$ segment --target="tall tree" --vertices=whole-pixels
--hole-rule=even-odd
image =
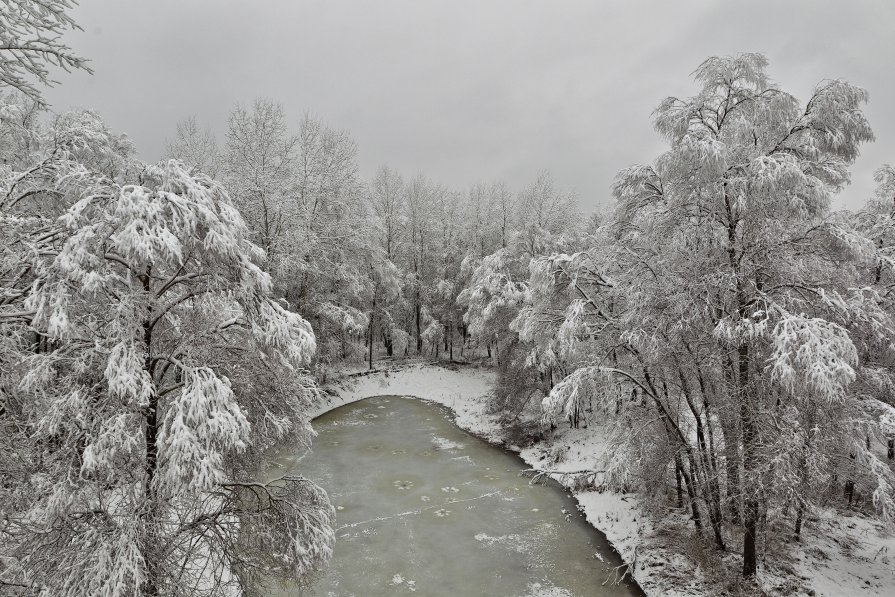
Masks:
[[[400,250],[402,225],[401,221],[403,216],[405,196],[405,189],[403,180],[400,174],[385,166],[380,166],[370,186],[370,201],[373,213],[376,217],[376,224],[381,244],[387,259],[394,260]]]
[[[209,128],[201,129],[195,116],[191,116],[186,119],[177,123],[175,140],[167,143],[166,150],[168,157],[180,160],[189,168],[195,168],[207,174],[213,178],[217,177],[221,169],[221,155],[213,132]]]
[[[245,218],[259,246],[265,251],[269,263],[275,263],[287,250],[287,235],[297,216],[294,203],[290,197],[296,186],[296,161],[299,138],[290,133],[282,106],[268,99],[261,98],[255,101],[250,109],[238,104],[231,113],[228,120],[225,180],[229,193]]]
[[[859,344],[882,346],[894,326],[873,293],[855,287],[855,273],[878,254],[843,218],[830,215],[830,198],[847,182],[849,166],[872,133],[860,109],[867,93],[842,81],[823,81],[805,105],[770,83],[763,55],[708,58],[694,73],[700,92],[688,99],[667,98],[655,112],[655,126],[668,140],[670,148],[651,164],[633,166],[620,173],[613,190],[618,202],[616,216],[602,232],[608,238],[584,253],[543,258],[532,266],[530,302],[541,315],[519,329],[550,347],[575,368],[544,400],[548,415],[573,412],[582,396],[598,396],[607,415],[619,422],[620,445],[631,445],[630,421],[657,431],[635,447],[651,454],[650,467],[640,466],[639,474],[682,479],[698,532],[708,525],[719,548],[725,549],[723,518],[741,520],[743,531],[743,576],[753,578],[758,568],[758,531],[770,532],[769,512],[794,512],[797,529],[818,488],[840,473],[839,462],[851,461],[869,484],[884,517],[892,504],[892,479],[865,444],[868,419],[854,383],[866,370],[859,359]],[[568,293],[565,320],[552,330],[540,325],[559,292]],[[631,459],[621,458],[608,471],[618,479],[631,478]],[[858,472],[846,471],[852,485]]]
[[[264,254],[249,241],[246,226],[221,186],[204,175],[191,174],[176,160],[142,168],[131,183],[122,182],[134,165],[116,136],[108,134],[90,112],[59,117],[44,141],[46,154],[28,169],[3,179],[2,235],[14,231],[25,252],[4,254],[3,300],[0,309],[3,347],[0,422],[18,438],[17,486],[3,484],[2,581],[59,595],[180,594],[229,594],[233,586],[251,591],[274,578],[305,573],[325,560],[331,552],[333,511],[321,489],[298,477],[266,483],[257,480],[257,452],[290,436],[306,442],[311,435],[304,415],[317,393],[304,371],[316,344],[309,324],[270,299],[271,279],[259,266]],[[113,179],[104,172],[115,159],[121,166]]]

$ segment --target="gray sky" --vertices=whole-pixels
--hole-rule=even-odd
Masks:
[[[222,140],[226,116],[233,105],[264,95],[282,103],[296,127],[306,109],[333,126],[349,130],[358,143],[361,172],[368,179],[379,164],[387,164],[409,176],[420,172],[460,190],[479,180],[504,179],[516,189],[534,179],[539,169],[549,169],[560,186],[576,190],[585,210],[610,199],[609,187],[616,172],[631,163],[651,161],[664,147],[649,123],[652,110],[667,95],[687,96],[695,91],[690,74],[706,56],[757,50],[769,56],[771,76],[780,86],[805,101],[814,85],[823,78],[844,78],[869,90],[867,114],[878,140],[867,146],[853,169],[853,183],[836,203],[858,207],[873,191],[872,173],[882,162],[895,162],[895,3],[891,0],[654,1],[650,2],[495,1],[171,0],[83,0],[74,15],[85,31],[68,35],[69,44],[93,61],[94,75],[60,73],[61,85],[46,93],[56,111],[79,105],[99,110],[113,129],[129,133],[146,161],[160,160],[177,121],[193,114]]]

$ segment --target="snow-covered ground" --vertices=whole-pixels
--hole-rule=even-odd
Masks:
[[[457,424],[462,428],[491,441],[499,441],[497,424],[485,412],[486,398],[493,386],[495,375],[489,370],[467,366],[455,369],[425,364],[414,364],[406,367],[398,366],[375,372],[352,372],[347,375],[337,376],[326,388],[331,394],[329,400],[318,407],[315,417],[339,406],[377,395],[396,395],[417,397],[447,406],[455,413]]]
[[[895,539],[891,528],[857,514],[828,510],[804,528],[804,541],[771,569],[762,570],[762,590],[769,595],[822,595],[832,597],[843,595],[895,596]],[[690,534],[682,518],[678,521],[672,513],[658,524],[645,513],[636,494],[589,491],[573,491],[588,521],[603,532],[633,570],[633,575],[648,596],[696,597],[732,594],[727,586],[719,586],[717,574],[710,582],[700,563],[685,554],[678,543]],[[369,373],[344,373],[329,384],[330,399],[317,409],[316,416],[341,405],[377,395],[413,396],[447,406],[455,413],[457,426],[497,444],[503,444],[500,429],[494,417],[486,413],[487,399],[495,380],[493,371],[469,366],[451,369],[431,364],[412,364]],[[533,468],[563,472],[601,468],[600,460],[606,449],[605,437],[592,423],[589,428],[575,429],[560,428],[546,440],[524,449],[509,445]],[[557,477],[558,481],[568,484],[574,481],[572,477]]]

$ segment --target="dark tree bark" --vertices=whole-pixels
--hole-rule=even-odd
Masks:
[[[144,496],[151,507],[143,514],[148,517],[153,517],[154,494],[152,486],[157,467],[157,446],[159,397],[153,386],[149,399],[149,403],[143,412],[144,419],[145,467],[145,475]],[[144,364],[144,369],[154,381],[153,374],[152,349],[152,309],[150,305],[146,318],[142,323],[143,337],[146,352]],[[152,546],[140,546],[147,564],[147,575],[142,587],[142,593],[148,597],[156,597],[159,593],[152,560],[147,554]],[[149,297],[151,290],[151,267],[140,277],[144,291]]]
[[[676,465],[675,468],[676,485],[677,507],[681,509],[683,508],[682,478],[680,467]]]
[[[702,530],[702,522],[697,500],[696,493],[692,478],[689,473],[685,470],[680,453],[675,453],[675,461],[676,467],[679,471],[684,483],[691,509],[691,512],[695,527],[700,533]]]
[[[757,482],[755,469],[756,461],[757,426],[754,417],[754,408],[750,401],[750,394],[748,390],[749,376],[749,349],[747,345],[741,345],[738,350],[739,370],[739,381],[742,429],[743,456],[745,479],[749,489],[744,495],[743,506],[743,527],[744,531],[743,546],[743,577],[747,578],[756,576],[757,571],[757,527],[759,515],[759,503],[753,483]]]
[[[373,355],[374,333],[375,303],[374,299],[374,311],[371,312],[369,328],[369,336],[368,359],[368,366],[369,370],[373,370]]]
[[[417,293],[417,301],[415,307],[415,328],[416,334],[417,354],[421,354],[422,350],[421,327],[421,305],[419,301],[419,296]]]
[[[388,357],[393,357],[393,340],[390,332],[385,332],[383,335],[383,341],[386,351]]]
[[[453,322],[451,322],[449,328],[449,359],[453,362],[453,341],[454,329]]]
[[[158,402],[158,396],[153,387],[148,406],[144,409],[145,443],[146,460],[145,465],[146,476],[145,481],[145,494],[149,499],[152,492],[151,488],[157,465]],[[152,318],[151,308],[142,324],[143,336],[146,351],[144,364],[144,368],[151,378],[153,373],[151,344],[152,340]],[[151,269],[147,269],[146,275],[140,276],[144,292],[150,296]]]

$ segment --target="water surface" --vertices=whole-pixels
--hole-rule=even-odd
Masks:
[[[447,408],[413,399],[382,396],[340,407],[314,420],[318,435],[312,454],[283,456],[276,461],[282,472],[302,474],[326,488],[337,511],[337,541],[331,563],[308,587],[287,589],[283,595],[348,596],[367,597],[401,595],[450,596],[616,596],[641,594],[635,586],[613,584],[621,561],[603,537],[577,511],[575,501],[557,486],[531,485],[520,473],[526,466],[517,456],[502,451],[456,427]]]

